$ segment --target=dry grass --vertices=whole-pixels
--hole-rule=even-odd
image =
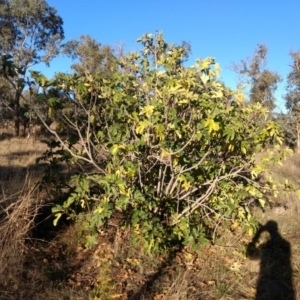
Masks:
[[[43,166],[35,165],[36,158],[42,154],[46,149],[46,145],[38,141],[33,144],[32,140],[20,138],[13,138],[0,140],[0,239],[0,300],[21,299],[87,299],[85,291],[75,291],[71,288],[66,289],[62,288],[64,284],[61,269],[58,262],[51,264],[49,263],[50,259],[53,260],[54,244],[50,241],[45,236],[40,239],[35,239],[35,233],[39,226],[37,222],[43,221],[44,217],[39,215],[44,213],[46,202],[50,200],[47,194],[40,189],[40,183],[43,173]],[[57,277],[58,281],[52,277]],[[51,226],[50,230],[55,229]]]
[[[12,138],[8,139],[1,140],[1,147],[0,152],[1,160],[1,164],[6,164],[7,166],[16,165],[24,167],[28,167],[28,165],[35,163],[36,157],[43,153],[47,149],[45,144],[38,141],[33,143],[32,139],[20,138]]]
[[[5,285],[7,281],[16,281],[15,285],[22,275],[22,266],[28,249],[25,244],[28,234],[34,225],[34,221],[39,209],[39,193],[36,183],[40,177],[41,173],[35,166],[35,160],[38,154],[39,156],[45,148],[43,144],[34,145],[26,139],[13,139],[2,140],[0,145],[0,186],[1,190],[0,203],[0,263],[1,266],[0,273],[0,282]]]
[[[31,185],[40,179],[43,172],[43,168],[35,163],[36,158],[42,154],[46,149],[46,145],[40,142],[37,142],[33,144],[31,139],[17,138],[13,138],[9,139],[5,139],[0,142],[0,175],[1,191],[4,197],[17,193],[22,190],[27,173],[31,175],[26,178],[30,181],[27,184]]]
[[[299,220],[300,204],[298,196],[294,193],[286,194],[282,193],[276,198],[271,199],[273,206],[267,208],[263,211],[258,208],[254,210],[254,215],[261,224],[265,224],[272,219],[278,224],[279,232],[282,238],[290,244],[291,248],[291,266],[293,270],[293,278],[295,298],[293,299],[298,299],[297,295],[300,295],[300,278],[299,274],[300,260],[300,245],[299,241],[300,235],[300,225]],[[252,260],[245,256],[241,259],[236,261],[240,264],[240,268],[237,274],[238,284],[234,284],[234,290],[229,289],[223,299],[254,299],[257,281],[261,271],[259,259]],[[299,188],[300,170],[300,154],[293,154],[284,162],[282,167],[274,167],[273,172],[276,179],[283,182],[287,179],[297,188]],[[245,248],[250,241],[249,237],[245,236],[237,245],[239,248],[238,252],[245,255]],[[270,238],[269,234],[265,233],[260,238],[261,245]],[[282,269],[277,272],[284,272]],[[270,252],[270,256],[274,255]]]
[[[36,189],[35,187],[31,189],[27,190],[28,186],[26,181],[26,185],[19,193],[4,197],[0,201],[1,208],[0,239],[0,262],[1,266],[0,275],[0,282],[5,285],[7,280],[8,281],[17,279],[22,273],[22,266],[26,251],[25,241],[29,232],[33,225],[34,219],[38,211],[38,207],[32,197]]]
[[[39,194],[37,185],[30,186],[29,174],[24,180],[24,184],[22,188],[18,193],[7,195],[3,195],[0,200],[0,263],[1,267],[0,272],[0,299],[24,299],[23,292],[27,290],[24,286],[24,277],[26,277],[26,264],[27,256],[30,250],[28,243],[31,231],[34,227],[34,222],[39,210],[40,206],[38,194]]]
[[[131,246],[126,234],[120,235],[114,227],[99,236],[99,246],[92,251],[85,249],[77,235],[81,224],[73,224],[57,231],[56,237],[50,239],[40,236],[36,240],[32,234],[32,227],[36,226],[37,217],[47,200],[47,195],[38,189],[36,184],[41,177],[43,169],[35,164],[35,159],[46,150],[46,146],[38,141],[34,144],[26,139],[5,139],[0,142],[0,181],[1,187],[0,208],[1,212],[0,233],[0,299],[56,299],[101,300],[105,299],[134,300],[185,300],[255,299],[257,281],[260,271],[260,260],[250,260],[246,255],[246,247],[252,239],[243,232],[234,232],[224,231],[214,246],[206,247],[202,246],[197,253],[184,249],[171,257],[145,255],[142,250]],[[295,294],[300,294],[300,254],[299,233],[300,229],[299,216],[299,200],[294,193],[273,199],[274,206],[263,211],[258,209],[253,212],[261,224],[265,224],[269,220],[275,220],[278,224],[281,236],[290,243],[292,251],[292,263]],[[277,178],[283,181],[287,179],[297,185],[300,178],[300,155],[295,154],[285,161],[283,168],[273,168]],[[260,243],[270,238],[265,232],[260,239]]]
[[[294,184],[299,186],[300,176],[300,154],[298,153],[294,153],[294,154],[288,157],[287,158],[284,162],[282,167],[274,167],[274,175],[279,179],[287,179],[291,181]]]

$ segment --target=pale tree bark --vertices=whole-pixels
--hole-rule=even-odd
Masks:
[[[300,153],[300,126],[298,121],[296,125],[297,139],[297,153]]]

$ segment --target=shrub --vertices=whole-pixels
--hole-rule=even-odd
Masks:
[[[143,46],[141,53],[131,53],[118,59],[118,69],[107,79],[101,74],[84,76],[59,74],[50,82],[40,73],[32,73],[36,81],[46,89],[56,90],[56,97],[46,98],[52,115],[70,132],[67,139],[62,138],[59,132],[49,129],[60,142],[63,151],[58,152],[67,163],[80,165],[80,170],[71,180],[72,192],[68,200],[52,208],[57,220],[64,214],[83,219],[83,230],[88,229],[87,244],[97,243],[96,236],[112,219],[117,219],[119,230],[130,227],[133,242],[143,244],[149,252],[167,249],[175,245],[196,245],[207,242],[215,233],[218,226],[225,224],[232,227],[244,226],[250,231],[256,226],[248,205],[256,199],[264,206],[264,195],[277,189],[270,178],[263,184],[255,179],[265,171],[266,159],[256,160],[271,144],[281,153],[278,159],[284,157],[278,146],[282,143],[282,133],[274,121],[265,121],[269,111],[260,104],[245,104],[243,91],[233,91],[218,80],[220,68],[213,58],[198,59],[192,67],[185,67],[183,63],[188,51],[187,45],[168,45],[161,34],[154,35],[148,34],[139,39]],[[267,161],[277,159],[277,155],[267,156]]]

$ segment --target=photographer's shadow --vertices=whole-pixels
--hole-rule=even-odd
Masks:
[[[268,221],[265,225],[261,226],[252,241],[247,248],[247,253],[248,257],[261,260],[260,265],[260,271],[258,280],[255,300],[296,300],[294,291],[292,278],[293,274],[291,264],[291,247],[289,242],[282,238],[282,237],[278,231],[278,224],[274,221]],[[263,232],[268,232],[270,237],[267,242],[258,247],[257,248],[256,244],[260,236]]]

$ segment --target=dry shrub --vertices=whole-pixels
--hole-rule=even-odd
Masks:
[[[30,232],[34,225],[34,220],[38,212],[40,205],[36,199],[38,199],[36,195],[38,191],[38,186],[36,185],[32,187],[29,186],[29,176],[27,176],[23,187],[21,191],[12,195],[8,196],[3,195],[2,199],[0,199],[0,266],[0,285],[2,288],[10,286],[14,289],[18,289],[18,283],[22,280],[23,266],[27,251],[26,240],[28,239]]]

